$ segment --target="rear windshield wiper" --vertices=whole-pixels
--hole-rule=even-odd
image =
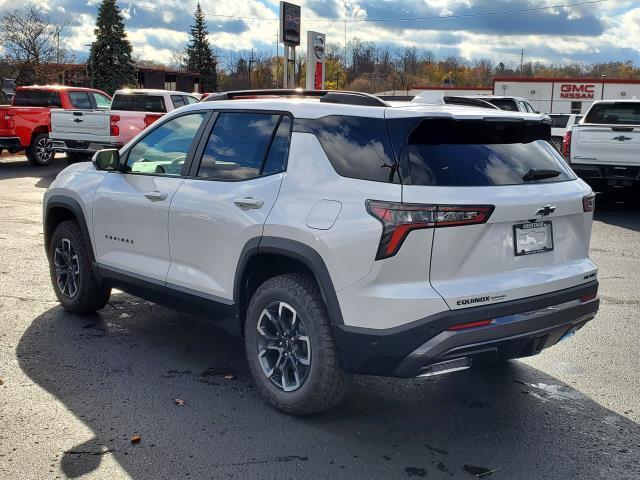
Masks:
[[[540,180],[549,178],[553,178],[559,176],[562,172],[556,170],[538,169],[530,169],[523,177],[523,181],[527,182],[528,181]]]

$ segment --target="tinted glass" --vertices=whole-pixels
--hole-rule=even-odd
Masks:
[[[256,113],[233,113],[225,112],[219,114],[205,149],[198,173],[199,177],[223,180],[245,180],[259,176],[265,155],[274,131],[280,119],[280,115]]]
[[[127,161],[128,171],[134,173],[162,174],[172,176],[179,176],[185,161],[197,132],[207,114],[205,112],[181,116],[170,120],[151,131],[131,148]]]
[[[186,103],[188,104],[192,104],[199,103],[199,99],[195,97],[189,96],[185,96]]]
[[[391,148],[384,120],[375,118],[346,116],[330,116],[312,120],[304,119],[296,119],[294,129],[301,132],[312,133],[317,137],[333,167],[339,175],[351,178],[383,182],[398,182],[394,157]]]
[[[550,115],[551,118],[553,122],[552,127],[555,128],[565,128],[567,125],[569,119],[569,115]]]
[[[284,171],[288,156],[291,121],[290,117],[283,116],[274,138],[266,160],[262,170],[261,174],[267,175]]]
[[[163,96],[158,96],[134,94],[119,94],[114,96],[111,109],[113,110],[128,111],[144,111],[158,113],[166,113],[166,108]]]
[[[592,108],[588,114],[586,119],[586,123],[640,125],[640,103],[630,103],[628,104],[607,104],[597,105]]]
[[[68,92],[69,99],[71,104],[74,108],[81,109],[92,109],[92,104],[89,95],[89,93],[85,92]]]
[[[489,186],[555,182],[570,180],[574,178],[548,140],[550,127],[546,124],[514,124],[474,121],[460,121],[424,120],[411,132],[401,155],[401,168],[405,184],[444,186]],[[532,171],[553,170],[559,174],[549,178],[531,179],[526,177]]]
[[[511,99],[488,99],[486,100],[499,108],[503,110],[510,111],[518,111],[517,105],[515,101]]]
[[[92,94],[96,103],[97,108],[100,109],[109,109],[111,102],[109,98],[104,95],[98,93],[94,93]]]
[[[20,90],[16,92],[13,101],[13,105],[17,106],[34,107],[60,107],[61,105],[58,93],[45,90]]]
[[[183,97],[179,95],[171,95],[171,98],[174,108],[178,108],[185,105],[185,101]]]

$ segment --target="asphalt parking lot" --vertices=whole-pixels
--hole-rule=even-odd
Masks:
[[[248,479],[345,478],[388,479],[404,478],[579,479],[639,479],[640,471],[640,202],[599,199],[592,239],[592,257],[600,268],[602,306],[598,317],[568,341],[533,358],[490,369],[412,381],[355,377],[349,394],[340,407],[313,417],[291,418],[268,407],[253,388],[239,342],[200,321],[122,293],[115,293],[107,307],[94,317],[67,315],[57,304],[50,285],[41,229],[41,203],[44,190],[67,162],[57,158],[51,167],[33,168],[23,158],[4,156],[0,162],[0,479],[81,478],[138,479],[231,478]]]

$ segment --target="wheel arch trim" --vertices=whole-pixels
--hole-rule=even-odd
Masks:
[[[49,245],[53,231],[49,228],[50,216],[51,210],[55,208],[62,208],[67,210],[73,214],[77,221],[86,243],[87,243],[91,263],[97,271],[95,255],[92,239],[88,229],[84,212],[80,204],[76,199],[62,195],[53,195],[47,200],[45,208],[43,225],[45,241],[44,245],[48,257],[49,253]]]
[[[336,291],[327,267],[321,255],[308,245],[294,240],[267,236],[253,238],[246,243],[241,253],[235,274],[233,296],[235,304],[240,305],[241,301],[241,290],[243,286],[247,267],[251,259],[261,254],[266,254],[285,257],[299,262],[306,266],[312,273],[318,285],[332,325],[343,325],[344,323]]]

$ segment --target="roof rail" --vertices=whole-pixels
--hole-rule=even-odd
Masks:
[[[244,90],[215,93],[208,96],[203,100],[203,102],[239,99],[253,99],[263,97],[312,97],[319,98],[320,102],[327,103],[369,106],[389,107],[387,103],[378,97],[367,93],[347,91],[321,90],[289,89],[264,89],[262,90]]]

